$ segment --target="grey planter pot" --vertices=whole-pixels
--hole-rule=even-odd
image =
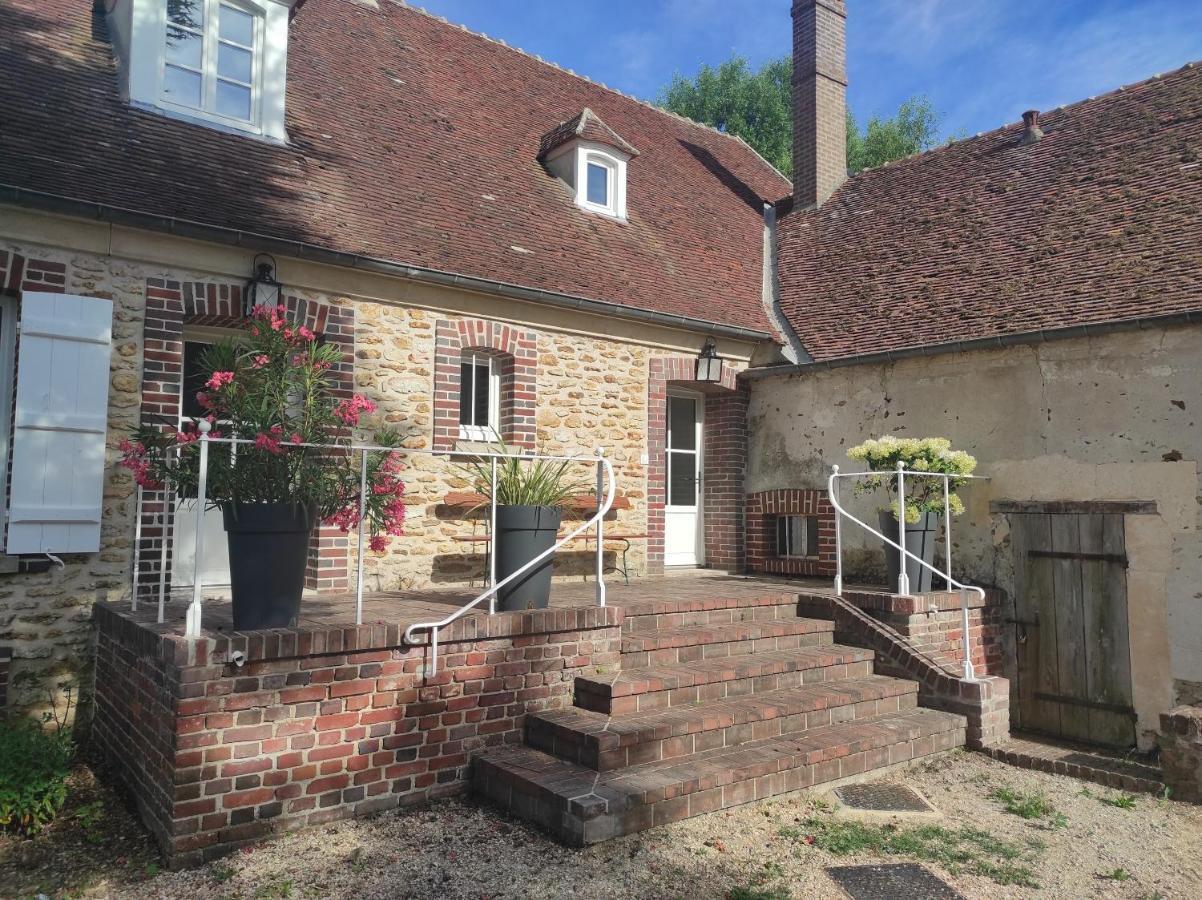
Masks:
[[[558,508],[533,506],[498,506],[496,512],[496,573],[498,582],[522,568],[526,563],[554,546],[563,512]],[[547,558],[498,591],[498,608],[504,611],[514,611],[546,608],[549,603],[554,554]]]
[[[230,503],[221,507],[229,550],[233,627],[237,631],[296,627],[299,615],[311,532],[317,523],[316,510],[291,503]]]
[[[922,515],[918,522],[906,525],[906,549],[930,565],[934,563],[936,542],[941,529],[941,516],[931,511]],[[912,593],[929,592],[932,588],[933,572],[907,556],[906,569]],[[896,592],[900,574],[900,553],[891,545],[885,543],[884,548],[889,589]],[[878,510],[879,530],[896,543],[898,533],[898,520],[891,510]]]

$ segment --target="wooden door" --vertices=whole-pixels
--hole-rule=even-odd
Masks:
[[[1135,745],[1135,718],[1132,704],[1123,516],[1111,514],[1016,514],[1011,516],[1015,577],[1017,671],[1014,708],[1016,728],[1105,746],[1126,748]]]

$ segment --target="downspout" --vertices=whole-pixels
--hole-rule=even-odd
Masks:
[[[783,356],[793,365],[812,363],[812,358],[799,339],[780,307],[780,293],[778,231],[775,205],[766,202],[763,207],[763,306],[770,322],[784,339]]]

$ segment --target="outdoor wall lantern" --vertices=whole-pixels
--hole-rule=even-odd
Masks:
[[[276,261],[268,254],[260,254],[255,257],[253,265],[254,273],[245,286],[244,295],[244,314],[249,318],[257,307],[276,307],[282,300],[282,285],[274,276]]]
[[[724,360],[717,355],[715,342],[712,338],[708,338],[696,361],[695,381],[705,383],[719,383],[722,379]]]

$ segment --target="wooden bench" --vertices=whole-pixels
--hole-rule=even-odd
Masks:
[[[650,535],[643,533],[626,533],[612,534],[604,533],[601,539],[605,542],[616,542],[623,543],[620,552],[621,566],[616,563],[602,571],[618,571],[623,575],[625,583],[629,586],[629,574],[628,553],[632,546],[632,541],[649,539]],[[456,542],[467,543],[491,543],[491,535],[473,535],[457,536],[453,538]],[[595,540],[595,532],[588,532],[575,536],[572,541],[583,541],[587,542]],[[558,535],[556,540],[562,540],[565,535]]]

